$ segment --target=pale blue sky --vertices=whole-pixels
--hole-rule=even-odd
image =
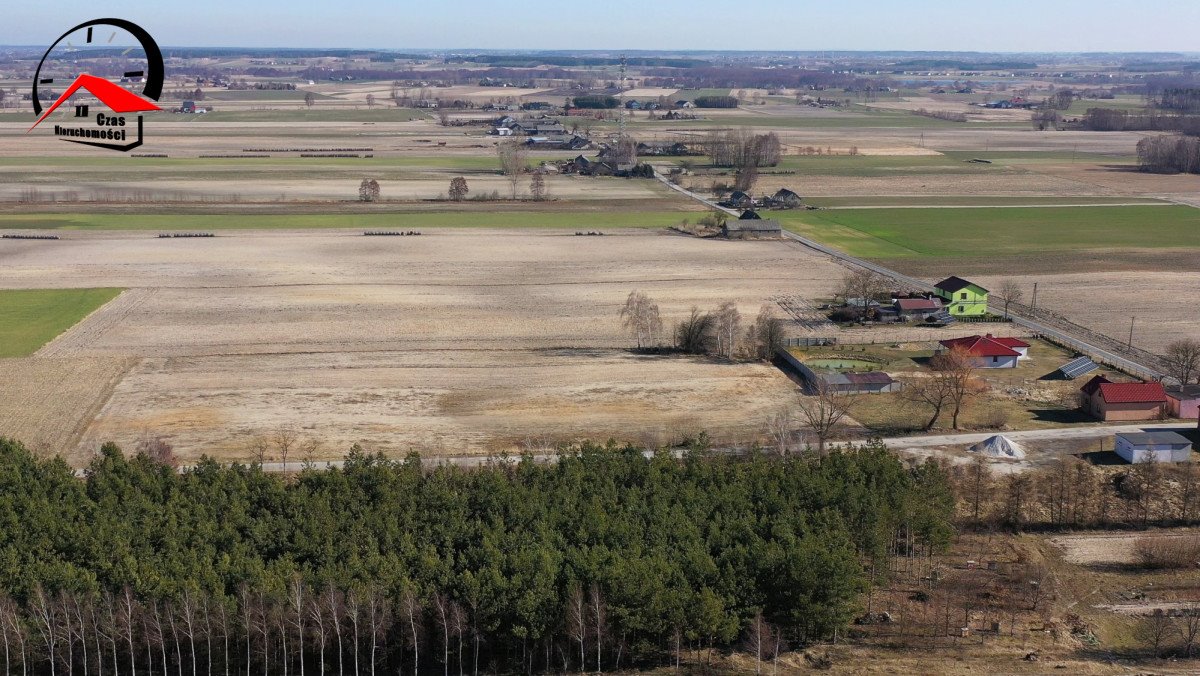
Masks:
[[[110,2],[88,0],[10,2],[0,27],[0,44],[46,44],[74,24],[105,16],[125,18],[145,26],[162,45],[203,46],[549,49],[892,50],[979,51],[1200,51],[1200,0],[1144,0],[1136,3],[1105,0],[731,0],[591,0],[498,2],[494,0],[340,0],[336,2],[308,2],[288,0],[221,0]]]

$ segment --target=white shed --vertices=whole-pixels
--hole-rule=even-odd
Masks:
[[[1164,431],[1155,432],[1121,433],[1116,435],[1115,451],[1121,458],[1131,463],[1151,461],[1152,462],[1175,463],[1188,461],[1193,447],[1189,440],[1176,432]]]

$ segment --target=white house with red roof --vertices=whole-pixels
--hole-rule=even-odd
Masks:
[[[972,358],[974,366],[978,368],[1016,368],[1021,358],[1026,356],[1030,344],[1018,338],[996,337],[989,334],[983,336],[978,335],[939,341],[944,350],[962,349]]]

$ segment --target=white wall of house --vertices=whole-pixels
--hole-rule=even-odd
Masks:
[[[997,368],[1016,368],[1019,356],[1001,356],[999,357],[977,357],[972,359],[977,368],[984,368],[988,369]]]
[[[1116,440],[1115,452],[1122,458],[1132,464],[1149,460],[1158,463],[1173,463],[1184,462],[1189,458],[1191,451],[1190,446],[1180,448],[1167,445],[1151,445],[1145,444],[1135,445],[1119,435]]]

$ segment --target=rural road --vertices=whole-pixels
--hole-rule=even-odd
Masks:
[[[1003,435],[1013,441],[1103,438],[1119,433],[1168,430],[1176,431],[1193,429],[1192,425],[1177,423],[1166,423],[1115,425],[1104,425],[1081,427],[1052,428],[1004,432]],[[997,434],[996,432],[883,438],[881,442],[896,450],[945,446],[970,445],[983,441]]]
[[[1009,311],[1014,323],[1036,333],[1068,346],[1094,359],[1111,365],[1123,371],[1150,379],[1161,379],[1164,375],[1148,364],[1140,363],[1077,337],[1043,322]],[[929,292],[933,292],[933,285],[882,266],[850,255],[837,249],[819,243],[784,229],[784,236],[809,248],[825,254],[843,263],[867,269],[914,289]],[[703,196],[673,184],[655,167],[656,177],[670,188],[713,209],[719,210],[734,216],[740,215],[737,210],[720,207]],[[998,313],[1000,308],[989,308]]]
[[[1179,206],[1170,202],[1124,202],[1122,203],[1109,203],[1033,204],[981,205],[966,206],[962,205],[870,205],[848,206],[831,206],[821,207],[822,210],[866,210],[919,209],[1004,209],[1027,208],[1057,208],[1110,207],[1151,206]]]
[[[1033,440],[1053,440],[1103,438],[1119,433],[1164,430],[1191,430],[1190,424],[1168,423],[1109,425],[1057,428],[1004,432],[1004,436],[1017,443]],[[948,434],[883,438],[882,442],[894,450],[908,450],[949,446],[967,446],[986,440],[997,432]],[[519,462],[521,455],[512,455],[503,460],[495,456],[463,455],[455,456],[423,457],[422,461],[427,466],[450,465],[467,468],[477,467],[493,462]],[[272,473],[301,471],[306,465],[298,460],[285,464],[278,462],[268,462],[263,464],[264,471]],[[556,451],[532,454],[533,461],[540,463],[553,462],[562,455]],[[317,470],[344,467],[344,460],[313,462],[312,467]],[[685,451],[677,449],[671,452],[677,457],[682,457]],[[648,458],[653,457],[653,452],[647,451],[642,454]],[[734,453],[737,451],[727,450],[718,453]]]

